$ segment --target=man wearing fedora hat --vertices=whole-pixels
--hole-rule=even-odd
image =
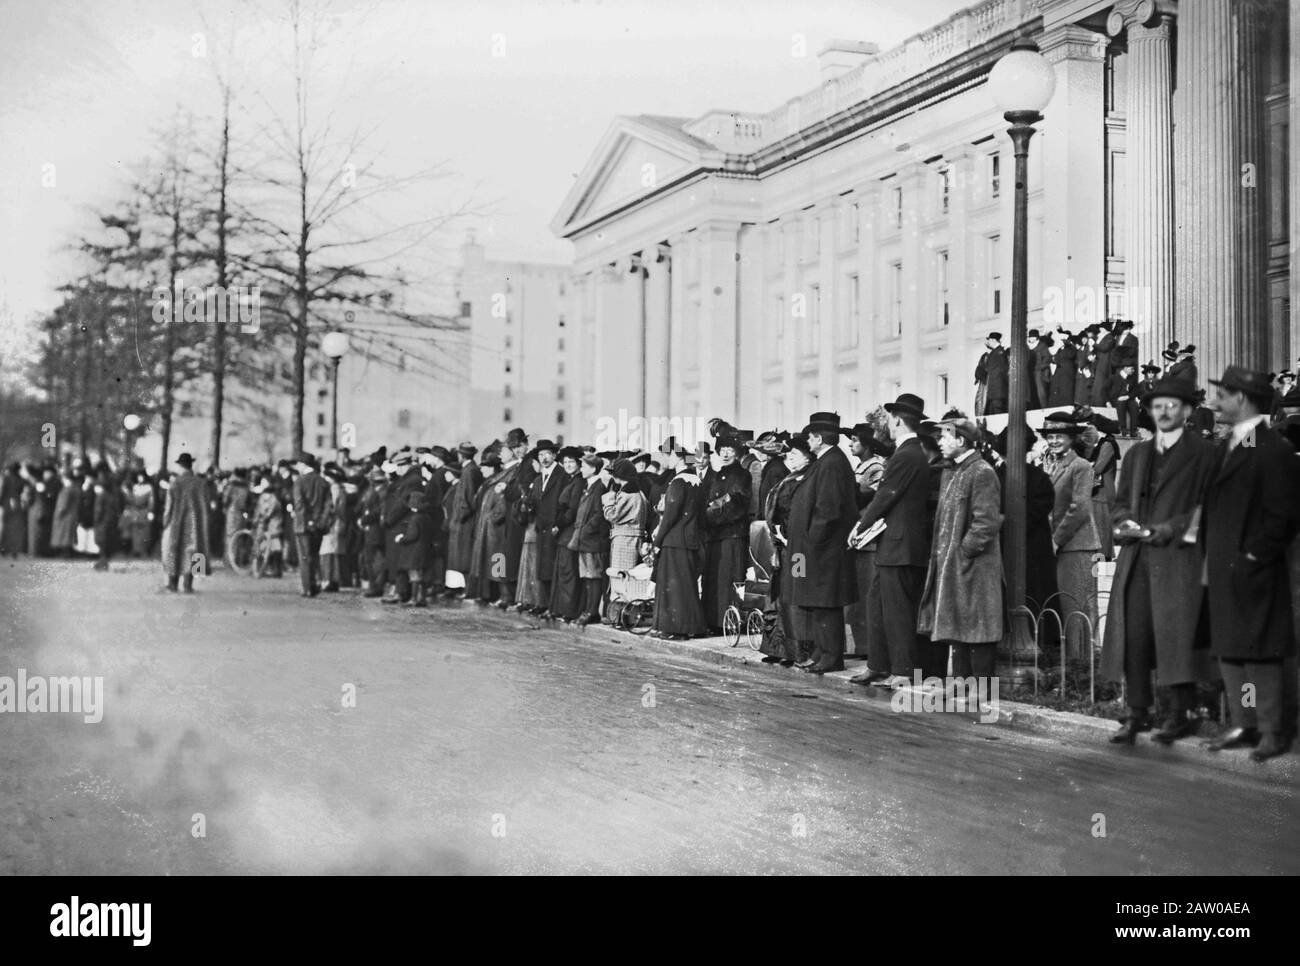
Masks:
[[[848,555],[847,539],[856,518],[855,481],[848,459],[839,446],[840,423],[838,414],[821,412],[812,414],[804,431],[815,459],[803,481],[794,492],[789,513],[788,535],[793,605],[798,608],[804,632],[812,642],[811,661],[803,670],[816,675],[844,668],[845,628],[844,608],[858,600],[853,564]]]
[[[853,677],[854,682],[896,688],[909,682],[913,668],[931,665],[931,641],[917,631],[918,609],[930,553],[930,522],[928,506],[933,474],[929,457],[919,437],[920,423],[926,419],[923,400],[912,393],[902,393],[895,402],[884,405],[895,450],[886,463],[876,494],[860,514],[856,529],[863,532],[881,520],[886,528],[874,542],[878,546],[871,583],[867,588],[866,631],[869,657],[867,671]]]
[[[533,608],[533,613],[540,614],[549,611],[553,593],[553,582],[556,566],[557,536],[558,532],[556,528],[561,496],[570,478],[556,460],[558,448],[552,440],[540,439],[536,446],[539,472],[531,482],[527,498],[532,510],[536,533],[538,603]]]
[[[1092,465],[1075,451],[1074,442],[1084,429],[1070,411],[1056,411],[1047,416],[1040,431],[1049,448],[1043,465],[1052,481],[1055,495],[1051,519],[1059,595],[1056,608],[1065,622],[1075,612],[1086,615],[1092,627],[1097,621],[1095,584],[1092,573],[1092,556],[1100,550],[1101,543],[1093,513],[1092,492],[1093,476]],[[1078,657],[1088,653],[1090,646],[1085,622],[1076,618],[1068,621],[1067,640],[1071,656]]]
[[[1187,716],[1194,703],[1196,681],[1209,679],[1208,652],[1197,639],[1204,591],[1201,582],[1204,555],[1193,539],[1186,539],[1206,486],[1217,465],[1215,448],[1187,425],[1197,396],[1194,387],[1184,380],[1164,378],[1141,398],[1155,425],[1155,437],[1135,444],[1125,456],[1113,505],[1115,537],[1120,547],[1110,594],[1103,644],[1102,674],[1110,680],[1123,681],[1130,714],[1111,742],[1132,745],[1138,732],[1149,729],[1149,710],[1155,702],[1152,670],[1159,685],[1170,689],[1170,713],[1156,739],[1167,744],[1190,733],[1192,725]]]
[[[975,381],[977,386],[976,413],[980,415],[1007,413],[1008,399],[1009,360],[1007,351],[1001,344],[1002,336],[1001,332],[991,332],[985,340],[986,351],[982,354],[976,366]]]
[[[1198,384],[1198,371],[1194,355],[1196,350],[1194,345],[1188,344],[1177,348],[1176,359],[1170,367],[1167,374],[1169,378],[1180,379],[1187,383],[1195,389]]]
[[[1300,522],[1300,470],[1292,447],[1266,424],[1273,391],[1265,375],[1233,364],[1215,381],[1217,408],[1231,427],[1222,458],[1206,490],[1199,536],[1205,549],[1208,610],[1211,652],[1218,658],[1225,685],[1232,728],[1219,746],[1232,747],[1259,739],[1251,757],[1260,762],[1286,751],[1295,733],[1294,702],[1296,642],[1286,552]],[[1292,679],[1284,685],[1284,670]]]
[[[466,580],[466,591],[446,591],[446,596],[464,596],[468,589],[468,582],[474,536],[476,504],[483,481],[483,473],[474,458],[479,450],[470,443],[464,441],[456,448],[461,460],[459,484],[455,487],[448,524],[448,567],[462,575]]]
[[[196,564],[204,574],[210,573],[209,519],[204,482],[192,472],[193,458],[190,453],[180,453],[175,462],[182,468],[172,479],[167,490],[162,522],[161,561],[167,579],[166,590],[174,593],[182,579],[185,593],[193,592],[193,580]]]

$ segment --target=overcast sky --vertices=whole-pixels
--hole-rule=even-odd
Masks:
[[[568,261],[568,244],[552,237],[547,224],[614,115],[645,113],[694,116],[714,108],[766,111],[818,84],[816,53],[831,37],[872,41],[886,49],[969,4],[949,0],[520,0],[383,0],[339,4],[323,64],[335,86],[323,85],[317,103],[332,108],[344,129],[365,121],[395,169],[445,161],[459,174],[440,190],[472,193],[493,211],[477,225],[490,256]],[[0,298],[0,353],[25,341],[22,325],[57,302],[56,287],[74,264],[59,249],[90,224],[89,210],[119,198],[132,165],[154,153],[155,133],[181,106],[199,116],[215,114],[214,58],[220,53],[211,31],[236,22],[243,97],[252,110],[291,96],[288,76],[281,66],[282,40],[245,0],[223,3],[177,0],[0,0]],[[795,35],[807,38],[807,57],[793,56]],[[195,34],[202,34],[207,57],[195,56]],[[261,7],[274,12],[284,0],[264,0]],[[41,184],[53,164],[54,187]]]

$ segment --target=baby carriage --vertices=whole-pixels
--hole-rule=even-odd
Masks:
[[[644,561],[629,571],[622,571],[612,568],[606,569],[609,580],[609,618],[613,625],[630,631],[636,634],[645,634],[653,628],[655,589],[653,578],[653,559]]]
[[[759,650],[771,634],[780,632],[777,609],[771,600],[771,565],[762,563],[773,559],[772,542],[765,523],[756,520],[751,526],[749,544],[750,563],[744,581],[733,583],[733,602],[723,614],[723,635],[731,647],[738,646],[742,640],[753,650]]]

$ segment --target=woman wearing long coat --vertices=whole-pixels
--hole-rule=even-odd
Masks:
[[[476,502],[484,477],[477,463],[468,457],[460,471],[460,481],[454,488],[448,522],[449,535],[448,552],[448,567],[468,578],[475,536]]]
[[[555,549],[554,554],[555,564],[551,600],[549,604],[549,617],[559,619],[567,623],[576,620],[580,613],[581,599],[577,554],[568,547],[573,537],[578,511],[585,485],[579,471],[581,451],[576,448],[561,450],[560,463],[568,477],[565,482],[555,509],[554,531]]]
[[[124,503],[124,497],[120,483],[107,466],[100,466],[95,490],[94,528],[99,554],[95,569],[107,570],[109,559],[117,548],[121,516]]]
[[[788,525],[790,509],[796,489],[802,483],[811,460],[805,437],[797,436],[790,440],[790,451],[783,460],[789,471],[768,494],[764,514],[768,530],[772,535],[776,560],[770,583],[769,600],[776,605],[781,624],[781,635],[767,634],[760,648],[769,663],[778,661],[787,667],[808,657],[809,642],[802,626],[799,613],[793,602],[793,584],[788,545]]]
[[[147,557],[151,549],[155,503],[153,487],[144,472],[138,470],[133,473],[130,487],[125,493],[125,507],[122,520],[122,531],[131,544],[133,556],[140,558]],[[56,532],[60,526],[59,511],[56,506]],[[75,520],[73,520],[70,535],[75,540]]]
[[[700,481],[692,466],[684,462],[684,454],[680,452],[667,457],[671,461],[676,460],[675,472],[665,490],[657,524],[651,540],[656,550],[654,573],[656,588],[653,637],[688,638],[702,636],[706,633],[705,617],[699,593],[699,584],[702,550],[697,523]]]
[[[1092,644],[1090,636],[1098,621],[1095,578],[1092,571],[1094,554],[1099,554],[1101,545],[1092,510],[1092,465],[1073,450],[1071,442],[1083,429],[1068,413],[1058,412],[1048,415],[1041,432],[1048,441],[1049,451],[1044,467],[1053,483],[1055,497],[1051,520],[1059,594],[1049,606],[1058,611],[1063,622],[1068,621],[1066,640],[1069,654],[1074,657],[1089,655]]]
[[[465,597],[479,600],[485,603],[492,599],[492,577],[490,535],[491,518],[495,506],[502,498],[493,485],[500,459],[493,453],[487,453],[483,458],[481,466],[483,480],[475,496],[474,525]]]
[[[210,573],[209,511],[205,481],[192,472],[188,453],[177,459],[184,469],[172,478],[168,487],[163,517],[163,531],[161,543],[162,566],[168,581],[168,589],[175,591],[178,579],[183,575],[186,589],[191,589],[195,563],[199,563],[199,572]],[[195,554],[203,555],[201,561],[195,561]]]
[[[601,501],[606,489],[599,473],[604,467],[604,460],[596,456],[585,456],[581,463],[584,488],[580,499],[572,537],[568,547],[578,555],[578,571],[582,589],[581,613],[577,620],[579,626],[600,621],[600,601],[604,593],[609,559],[609,526],[602,512]]]
[[[77,507],[80,485],[80,481],[66,472],[62,479],[62,484],[55,502],[50,541],[52,551],[62,556],[71,556],[76,542]]]
[[[0,512],[3,516],[0,520],[0,553],[7,553],[16,558],[19,553],[25,553],[27,549],[27,510],[30,497],[29,484],[22,476],[20,463],[12,463],[0,483]]]
[[[515,601],[517,610],[532,610],[540,601],[538,586],[538,572],[539,554],[535,504],[532,499],[532,487],[530,479],[528,486],[521,491],[510,509],[511,514],[524,525],[524,529],[517,580],[518,584]],[[536,455],[534,450],[525,457],[525,465],[531,464]]]
[[[991,678],[996,644],[1003,638],[1003,575],[1000,536],[1002,521],[1000,486],[995,471],[974,448],[978,432],[972,421],[962,419],[943,423],[945,436],[939,444],[961,461],[943,471],[928,568],[918,613],[918,632],[929,636],[934,643],[958,645],[954,667],[959,678],[974,673]]]

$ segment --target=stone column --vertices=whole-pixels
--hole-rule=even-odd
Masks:
[[[671,279],[672,261],[671,248],[664,243],[644,253],[643,262],[648,272],[646,299],[646,417],[669,417],[670,414],[671,330]]]
[[[593,389],[592,410],[594,419],[617,418],[617,408],[611,395],[611,371],[626,364],[620,361],[619,340],[616,336],[619,325],[618,317],[622,306],[621,290],[623,271],[617,263],[603,265],[596,273],[596,302],[592,378]]]
[[[1126,96],[1127,192],[1125,208],[1125,270],[1126,296],[1123,313],[1135,322],[1135,334],[1151,355],[1156,355],[1176,335],[1174,317],[1174,262],[1171,17],[1158,12],[1152,0],[1126,0],[1111,11],[1106,26],[1112,37],[1127,30],[1127,92]]]
[[[973,415],[976,390],[973,376],[976,361],[982,349],[982,341],[973,349],[971,343],[972,335],[965,294],[968,285],[969,241],[967,236],[969,200],[976,180],[979,176],[975,156],[968,144],[960,144],[943,153],[950,170],[948,273],[949,316],[946,351],[948,356],[949,397],[952,404]],[[936,286],[936,315],[942,325],[942,291]],[[979,336],[988,336],[985,330]]]
[[[861,326],[859,336],[858,357],[861,408],[869,411],[882,402],[877,382],[876,347],[880,337],[881,320],[875,310],[878,303],[877,290],[877,257],[876,242],[880,203],[879,183],[874,180],[859,191],[859,230],[856,263],[859,271]]]
[[[1240,203],[1240,171],[1233,143],[1237,112],[1234,91],[1239,79],[1232,39],[1232,11],[1236,0],[1186,0],[1179,9],[1177,52],[1179,95],[1176,103],[1175,168],[1177,186],[1176,279],[1177,338],[1196,345],[1199,370],[1218,376],[1227,363],[1238,361],[1237,340],[1238,277],[1235,252]]]
[[[1290,318],[1289,349],[1283,358],[1287,368],[1294,368],[1296,354],[1300,351],[1300,11],[1292,9],[1289,14],[1289,129],[1288,160],[1289,164],[1288,189],[1290,210],[1289,223],[1289,292]],[[1293,584],[1300,593],[1300,580]]]
[[[838,390],[837,350],[839,350],[837,316],[840,306],[836,296],[835,256],[836,252],[836,230],[840,208],[840,199],[836,197],[818,206],[820,217],[813,225],[820,234],[818,266],[820,336],[821,340],[818,351],[817,374],[818,395],[824,411],[838,411]]]
[[[929,403],[933,401],[934,392],[927,392],[921,357],[921,335],[924,325],[923,307],[925,303],[921,293],[923,247],[920,226],[925,208],[924,190],[928,169],[923,163],[914,162],[907,165],[899,172],[898,179],[903,191],[902,258],[902,325],[899,374],[904,391],[918,394]]]
[[[782,409],[785,422],[790,425],[803,417],[798,414],[801,401],[798,397],[799,322],[794,313],[793,297],[797,291],[799,250],[801,245],[801,230],[800,217],[796,212],[781,221],[784,257],[781,281],[783,304],[782,338],[783,368],[783,402]]]
[[[737,407],[737,280],[738,225],[730,222],[711,222],[700,227],[701,277],[701,310],[702,348],[700,364],[701,382],[701,414],[706,418],[719,417],[734,424]]]
[[[682,234],[670,237],[668,246],[672,254],[671,270],[668,274],[669,297],[668,312],[668,348],[669,370],[667,374],[668,386],[668,399],[667,412],[669,416],[684,414],[682,378],[686,360],[684,353],[682,323],[684,316],[684,295],[685,279]]]
[[[1238,254],[1238,332],[1236,360],[1257,370],[1270,371],[1282,360],[1274,360],[1268,321],[1268,255],[1263,194],[1267,147],[1264,105],[1265,83],[1263,71],[1267,45],[1264,34],[1271,20],[1271,12],[1258,2],[1232,3],[1232,38],[1237,117],[1236,162],[1240,171],[1237,182],[1239,197],[1237,234]]]

